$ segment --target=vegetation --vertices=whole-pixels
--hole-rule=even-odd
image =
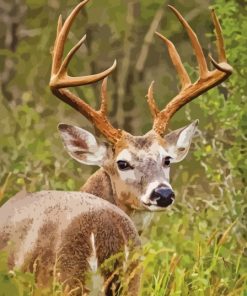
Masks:
[[[214,0],[213,5],[221,19],[229,61],[235,71],[228,81],[194,101],[177,113],[172,122],[172,128],[180,127],[195,119],[200,118],[199,131],[189,156],[183,163],[173,167],[172,183],[177,192],[176,204],[168,211],[156,215],[151,227],[142,235],[145,242],[143,260],[144,270],[142,295],[206,295],[247,296],[247,258],[246,232],[247,228],[246,180],[247,172],[246,138],[247,124],[246,95],[247,91],[246,8],[247,0]],[[52,96],[48,87],[50,68],[50,54],[55,34],[55,20],[61,11],[64,16],[78,1],[69,1],[17,0],[13,3],[2,3],[0,40],[4,47],[0,49],[1,92],[0,97],[0,140],[0,204],[25,187],[29,191],[45,189],[77,190],[96,168],[81,166],[67,156],[58,137],[56,126],[61,121],[75,124],[91,129],[86,120]],[[178,82],[164,46],[153,35],[156,28],[175,43],[192,77],[196,79],[195,60],[187,37],[180,25],[166,7],[164,1],[156,0],[91,1],[78,18],[71,33],[68,48],[83,34],[87,32],[87,48],[83,47],[71,65],[71,73],[92,73],[108,67],[116,57],[119,65],[109,82],[110,116],[113,123],[135,134],[143,133],[151,128],[151,117],[147,110],[144,96],[151,81],[155,79],[155,95],[161,107],[177,92]],[[60,287],[54,284],[49,291],[41,291],[35,285],[33,275],[7,271],[6,253],[0,253],[0,295],[60,295]],[[180,1],[173,3],[190,22],[198,35],[206,53],[211,52],[215,56],[214,38],[207,8],[210,3],[200,0],[193,0],[185,4]],[[74,90],[96,106],[100,84]]]

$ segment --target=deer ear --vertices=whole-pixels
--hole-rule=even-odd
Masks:
[[[105,144],[98,144],[95,138],[92,134],[85,130],[75,126],[74,126],[61,123],[58,125],[58,129],[62,138],[64,145],[70,156],[79,162],[84,164],[91,165],[98,165],[98,166],[102,165],[103,161],[106,156],[107,148]]]
[[[197,120],[184,127],[177,130],[173,131],[165,136],[164,138],[166,143],[167,143],[167,149],[170,156],[172,157],[171,162],[175,163],[178,162],[182,161],[186,156],[189,150],[193,136],[196,130],[199,121]]]

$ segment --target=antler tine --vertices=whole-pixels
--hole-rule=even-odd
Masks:
[[[218,52],[219,63],[217,63],[209,54],[209,57],[213,65],[219,70],[226,73],[232,73],[232,68],[227,62],[226,54],[225,52],[224,41],[222,33],[222,30],[218,19],[215,13],[214,8],[211,12],[212,19],[215,27],[215,32],[217,44],[217,48]]]
[[[200,75],[198,80],[192,84],[188,75],[172,42],[160,34],[156,33],[163,41],[167,45],[170,57],[178,73],[182,86],[181,91],[167,104],[165,108],[157,113],[152,112],[154,116],[153,130],[163,136],[170,119],[179,109],[192,100],[208,90],[224,81],[233,71],[231,66],[227,63],[222,33],[220,24],[213,10],[212,12],[212,16],[215,27],[219,57],[219,64],[214,59],[210,57],[211,60],[216,69],[212,71],[208,71],[206,60],[199,42],[196,35],[187,22],[175,8],[171,6],[169,6],[178,18],[185,28],[189,36],[198,62]],[[153,99],[152,88],[150,94],[150,103]]]
[[[96,74],[86,76],[74,77],[70,77],[67,73],[67,68],[73,56],[86,39],[86,35],[71,49],[63,61],[62,60],[65,42],[73,22],[80,10],[89,0],[84,0],[75,7],[63,24],[61,16],[59,17],[57,29],[57,34],[54,47],[52,69],[51,73],[50,86],[51,89],[54,94],[63,101],[71,106],[78,111],[95,125],[95,126],[110,142],[115,143],[118,141],[121,136],[122,131],[114,128],[108,120],[106,116],[107,102],[107,98],[106,91],[107,81],[106,77],[116,68],[116,59],[112,66],[104,71]],[[66,87],[80,86],[98,81],[103,79],[101,95],[102,100],[101,103],[101,107],[99,111],[94,110],[91,106],[69,91]]]
[[[62,22],[62,15],[60,15],[58,19],[57,30],[57,34],[56,36],[57,38],[61,30],[63,25]]]
[[[70,61],[74,55],[75,53],[80,47],[84,42],[86,39],[86,33],[81,39],[69,52],[62,63],[61,68],[60,66],[59,72],[62,73],[67,70],[68,65]]]
[[[59,62],[56,57],[56,60],[54,57],[56,50],[58,39],[60,33],[62,28],[62,15],[60,15],[58,19],[56,35],[56,38],[54,43],[54,47],[52,51],[52,57],[53,55],[52,63],[52,67],[51,71],[52,75],[56,73],[59,68],[58,63],[59,65]]]
[[[115,69],[116,65],[116,59],[113,64],[113,65],[104,71],[96,74],[85,76],[76,77],[72,77],[68,76],[67,71],[67,67],[72,57],[82,44],[85,41],[86,35],[72,48],[62,63],[62,58],[64,50],[64,46],[70,29],[74,20],[82,7],[90,0],[85,0],[78,4],[73,10],[65,21],[63,26],[60,17],[58,23],[57,37],[55,43],[53,60],[51,80],[50,81],[50,87],[53,88],[53,87],[60,88],[66,87],[77,86],[88,84],[101,80],[110,74]]]
[[[221,62],[225,62],[227,61],[226,56],[224,45],[224,40],[222,34],[222,30],[220,24],[216,15],[214,9],[212,9],[211,14],[212,18],[215,28],[217,44],[217,47],[219,59],[220,64]]]
[[[199,72],[200,76],[202,79],[208,75],[208,69],[205,57],[201,46],[195,33],[188,23],[183,17],[173,6],[169,5],[167,6],[172,10],[179,20],[186,30],[189,37],[196,56],[199,68]]]
[[[158,115],[159,111],[160,112],[156,104],[153,94],[153,89],[154,81],[152,81],[148,90],[147,99],[148,104],[152,115],[154,118]]]
[[[107,109],[107,77],[105,78],[104,79],[102,83],[101,90],[101,104],[99,112],[100,112],[104,115],[106,115]]]
[[[192,84],[189,76],[183,65],[181,61],[181,59],[174,45],[171,41],[161,34],[157,32],[154,33],[161,38],[161,39],[166,45],[168,49],[169,54],[174,66],[175,66],[177,72],[179,76],[182,87],[182,90]]]
[[[52,73],[53,75],[57,73],[61,65],[64,49],[64,45],[66,40],[73,21],[80,10],[89,0],[84,0],[84,1],[78,4],[73,10],[66,20],[65,21],[63,25],[62,22],[62,16],[60,15],[58,20],[57,33],[56,39],[54,47],[53,60],[52,69]]]

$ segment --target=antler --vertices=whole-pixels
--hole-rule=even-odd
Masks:
[[[216,32],[217,44],[219,59],[219,64],[210,56],[210,60],[216,69],[209,71],[207,65],[206,60],[199,42],[195,33],[184,18],[182,16],[174,7],[169,5],[169,8],[173,11],[186,30],[189,37],[198,62],[199,70],[199,78],[195,83],[191,83],[190,78],[182,63],[179,55],[173,43],[161,34],[157,32],[156,33],[166,45],[171,59],[180,79],[181,85],[181,90],[178,95],[173,98],[161,112],[157,107],[153,95],[153,81],[151,84],[148,91],[148,103],[154,118],[153,128],[158,134],[163,135],[170,119],[180,108],[211,88],[219,84],[227,78],[232,72],[232,67],[227,63],[222,32],[220,25],[214,10],[212,10],[212,17]]]
[[[73,22],[80,10],[89,0],[85,0],[78,4],[70,14],[62,25],[62,16],[59,17],[57,29],[57,34],[54,46],[52,66],[50,83],[50,87],[54,95],[77,110],[94,124],[97,129],[109,140],[114,143],[121,137],[121,130],[115,129],[108,120],[106,114],[107,109],[106,106],[107,105],[106,98],[107,76],[112,73],[116,66],[116,60],[111,67],[104,71],[93,75],[77,77],[72,77],[67,74],[67,69],[70,61],[75,53],[86,39],[86,35],[70,50],[64,60],[62,60],[64,51],[64,45]],[[65,88],[89,84],[101,80],[103,79],[101,94],[101,106],[99,111],[95,110],[85,102]]]

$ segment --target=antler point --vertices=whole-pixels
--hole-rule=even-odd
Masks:
[[[157,31],[155,31],[155,34],[159,37],[161,38],[163,35]]]
[[[179,14],[178,10],[173,6],[172,5],[168,5],[168,6],[174,13]]]
[[[209,54],[209,56],[210,60],[216,69],[222,72],[229,73],[230,75],[233,71],[233,69],[227,62],[223,62],[217,63],[213,57]]]

